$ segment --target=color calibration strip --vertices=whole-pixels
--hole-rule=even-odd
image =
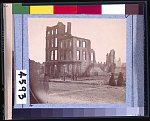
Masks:
[[[13,112],[13,120],[24,119],[31,119],[46,118],[63,117],[94,117],[113,116],[144,116],[144,107],[132,107],[128,108],[54,108],[46,109],[42,108],[32,109],[14,109]]]
[[[12,9],[12,13],[15,14],[127,14],[131,15],[136,14],[144,14],[144,5],[142,4],[110,4],[92,5],[38,5],[26,6],[21,4],[23,3],[13,3]]]

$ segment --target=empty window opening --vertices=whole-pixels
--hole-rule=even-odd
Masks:
[[[54,53],[52,49],[51,54],[51,60],[53,60],[53,57]]]
[[[58,33],[56,28],[56,35]]]
[[[77,50],[77,60],[80,60],[80,51]]]
[[[57,47],[57,38],[55,38],[55,47]]]
[[[91,53],[91,60],[93,63],[93,53]]]
[[[57,60],[57,50],[55,50],[55,60]]]
[[[77,40],[77,47],[79,47],[79,40]]]
[[[51,47],[53,47],[54,46],[53,39],[51,41]]]
[[[83,42],[83,47],[85,48],[86,45],[85,44],[87,43]]]
[[[83,55],[83,60],[86,60],[86,52],[84,50]]]
[[[69,58],[71,61],[72,57],[72,53],[73,52],[69,51]]]

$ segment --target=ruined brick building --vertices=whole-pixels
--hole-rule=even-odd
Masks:
[[[69,21],[67,24],[67,28],[62,22],[58,22],[57,25],[51,27],[47,26],[46,31],[46,53],[45,72],[45,76],[49,77],[50,78],[57,78],[65,75],[66,76],[78,75],[79,76],[88,75],[88,73],[87,71],[90,66],[94,63],[95,63],[95,52],[92,48],[91,50],[91,42],[89,39],[79,38],[81,37],[72,36],[71,31],[71,24]]]
[[[115,50],[113,49],[111,50],[110,51],[110,52],[106,54],[106,62],[107,63],[103,64],[103,68],[105,68],[103,70],[107,72],[117,73],[121,72],[124,73],[125,76],[126,67],[126,63],[121,64],[123,63],[121,63],[121,58],[120,58],[117,60],[116,61],[115,54]]]
[[[113,72],[114,74],[116,65],[115,62],[115,50],[113,49],[109,51],[111,52],[109,53],[107,53],[106,56],[106,66],[105,71],[109,72]]]

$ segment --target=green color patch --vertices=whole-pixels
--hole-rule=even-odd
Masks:
[[[22,6],[22,3],[13,3],[12,6],[12,14],[30,14],[30,6]]]

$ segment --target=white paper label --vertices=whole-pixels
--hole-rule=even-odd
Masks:
[[[16,70],[16,104],[26,104],[27,102],[27,70]]]

